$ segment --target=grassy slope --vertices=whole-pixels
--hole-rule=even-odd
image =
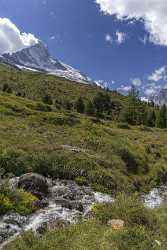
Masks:
[[[105,92],[98,87],[89,85],[72,82],[66,79],[54,76],[50,76],[45,74],[25,71],[21,71],[12,67],[0,64],[0,90],[5,83],[9,84],[13,91],[13,92],[18,93],[24,94],[27,98],[40,101],[45,94],[51,95],[53,99],[62,102],[67,101],[74,102],[77,98],[81,96],[85,99],[88,100],[95,96],[98,91]],[[110,92],[112,99],[118,101],[124,102],[125,98],[117,93],[113,92]]]
[[[155,183],[150,181],[155,179],[160,166],[165,166],[166,156],[166,143],[167,136],[166,131],[158,129],[147,129],[140,127],[133,127],[130,129],[118,129],[117,124],[107,121],[100,121],[93,118],[66,111],[58,112],[48,112],[38,111],[39,103],[9,94],[0,93],[0,116],[1,120],[0,125],[0,160],[1,167],[6,169],[7,172],[12,172],[15,174],[21,174],[27,171],[35,171],[55,177],[70,178],[76,179],[81,182],[86,182],[90,183],[98,190],[112,192],[125,189],[128,191],[133,191],[149,187]],[[80,148],[78,150],[74,150],[68,146]],[[135,164],[137,171],[130,166]]]
[[[97,88],[69,82],[63,79],[30,72],[20,72],[9,67],[0,66],[0,86],[2,87],[5,82],[11,85],[13,90],[13,94],[0,93],[0,168],[5,169],[6,173],[12,173],[19,175],[25,172],[34,171],[55,177],[75,179],[78,183],[89,183],[97,190],[104,191],[115,194],[119,191],[130,192],[147,190],[161,181],[166,181],[166,175],[167,171],[166,162],[167,158],[166,153],[167,145],[166,147],[167,135],[166,130],[154,129],[133,126],[129,129],[120,129],[115,122],[100,120],[76,113],[52,107],[52,112],[47,112],[48,106],[40,102],[44,93],[52,94],[53,99],[63,102],[67,99],[72,102],[81,95],[86,99],[92,98],[99,91],[104,91]],[[157,237],[157,231],[149,231],[147,227],[141,228],[140,222],[137,228],[131,227],[115,234],[108,227],[97,220],[94,220],[89,222],[67,228],[59,231],[48,233],[41,240],[29,234],[11,244],[7,249],[27,249],[42,250],[47,248],[49,250],[55,249],[92,250],[97,249],[102,250],[115,249],[124,250],[130,249],[137,250],[149,250],[153,247],[156,249],[167,249],[161,247],[155,246],[154,241]],[[111,92],[112,98],[123,105],[125,98],[115,93]],[[165,213],[163,208],[158,214],[163,222]],[[18,92],[25,93],[26,98],[18,97],[14,94]],[[141,212],[139,211],[134,217],[134,210],[132,210],[132,218],[140,218]],[[129,208],[123,209],[129,212]]]

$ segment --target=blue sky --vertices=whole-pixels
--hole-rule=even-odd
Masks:
[[[151,94],[167,84],[166,68],[167,64],[167,23],[162,27],[161,21],[164,16],[164,22],[166,21],[164,11],[167,6],[167,0],[154,0],[154,3],[159,3],[159,9],[157,12],[157,6],[152,4],[153,0],[145,0],[148,4],[141,7],[138,0],[95,0],[14,0],[0,0],[0,18],[9,18],[11,22],[16,25],[21,32],[32,33],[36,37],[44,41],[47,45],[51,54],[55,57],[89,75],[92,79],[104,81],[111,84],[113,89],[118,89],[126,93],[132,82],[140,88],[143,95]],[[153,26],[148,27],[151,21]],[[138,7],[138,12],[134,9]],[[143,18],[141,22],[139,18]]]

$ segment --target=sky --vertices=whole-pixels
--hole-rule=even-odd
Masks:
[[[92,78],[93,80],[100,81],[104,84],[125,94],[128,92],[132,84],[139,88],[142,96],[147,96],[152,95],[159,91],[161,87],[167,87],[167,0],[146,0],[142,1],[136,0],[23,0],[0,0],[0,54],[7,52],[11,53],[34,44],[40,39],[48,46],[49,51],[52,56],[78,69]]]

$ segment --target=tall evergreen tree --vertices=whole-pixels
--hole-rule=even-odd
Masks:
[[[124,107],[121,113],[120,118],[121,121],[127,122],[132,125],[137,125],[142,123],[144,118],[144,116],[143,118],[145,112],[144,109],[145,108],[143,104],[139,99],[139,93],[135,86],[132,86],[131,90],[130,90],[128,95],[127,102]]]
[[[82,113],[84,113],[85,109],[85,105],[83,100],[82,97],[79,97],[75,104],[75,109],[76,107],[77,112]]]
[[[86,106],[86,113],[89,115],[94,115],[95,111],[94,106],[92,102],[93,101],[88,101],[87,105]]]
[[[156,126],[160,128],[166,128],[167,126],[167,110],[166,105],[163,105],[160,109],[160,111],[158,113],[156,122]]]
[[[156,122],[156,115],[154,110],[148,110],[147,113],[146,125],[152,127],[154,127]]]
[[[98,116],[102,116],[106,114],[109,114],[111,112],[112,106],[112,102],[109,94],[108,93],[104,93],[100,92],[94,97],[93,101],[93,105],[95,110],[96,115]]]

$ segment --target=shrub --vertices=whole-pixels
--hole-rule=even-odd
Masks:
[[[126,226],[145,226],[148,228],[152,229],[157,226],[157,221],[154,213],[149,210],[149,209],[145,208],[143,204],[138,198],[136,195],[129,197],[127,195],[123,194],[119,194],[114,202],[110,204],[105,204],[95,205],[92,210],[92,215],[97,219],[99,219],[103,223],[107,223],[109,220],[114,219],[121,219],[125,221]]]
[[[119,123],[118,123],[117,127],[121,129],[130,129],[129,125],[127,125],[129,124],[125,122],[121,122]]]
[[[149,171],[149,167],[146,160],[145,156],[141,156],[137,154],[137,153],[133,151],[128,147],[123,147],[118,149],[118,155],[121,156],[122,160],[126,163],[127,170],[132,173],[137,174],[141,172],[142,173],[147,173]]]
[[[25,192],[21,190],[14,190],[10,189],[6,184],[0,186],[0,215],[2,215],[9,211],[13,211],[23,215],[26,215],[31,213],[35,210],[36,210],[35,202],[38,200],[35,196],[29,193]]]

